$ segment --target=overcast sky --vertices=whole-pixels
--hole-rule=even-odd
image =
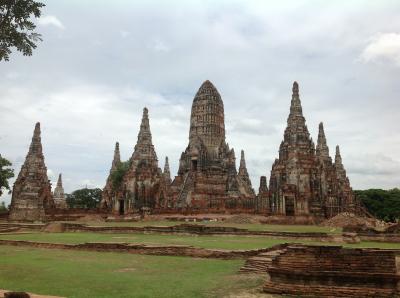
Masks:
[[[209,79],[218,89],[224,102],[227,141],[239,157],[241,148],[245,150],[248,168],[254,187],[258,189],[260,174],[269,176],[273,161],[277,156],[289,110],[293,80],[299,82],[304,115],[311,134],[316,142],[319,122],[323,120],[331,156],[336,145],[340,145],[344,164],[354,189],[400,187],[400,142],[399,121],[400,111],[400,1],[224,1],[54,1],[47,1],[37,28],[43,39],[31,58],[14,52],[9,62],[0,62],[0,153],[12,162],[17,176],[28,150],[35,122],[41,121],[42,140],[49,176],[54,186],[59,172],[63,173],[64,187],[67,192],[83,187],[103,187],[110,168],[115,141],[120,141],[122,159],[130,158],[136,141],[143,107],[148,106],[154,145],[162,168],[165,156],[169,156],[172,173],[176,174],[180,155],[188,143],[190,109],[194,95],[204,80]]]

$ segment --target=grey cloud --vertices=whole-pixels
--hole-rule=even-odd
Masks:
[[[390,163],[377,159],[368,170],[371,156],[387,156],[395,161],[400,159],[400,138],[397,113],[400,109],[398,80],[400,69],[384,63],[364,63],[359,58],[377,34],[400,33],[400,4],[396,1],[380,1],[373,4],[360,1],[339,4],[322,1],[192,1],[188,3],[180,1],[130,1],[99,1],[95,8],[80,1],[47,1],[43,15],[56,16],[65,25],[65,30],[43,26],[37,27],[44,39],[31,58],[12,53],[11,62],[1,64],[0,99],[0,143],[1,153],[13,161],[17,173],[26,154],[35,121],[42,121],[42,136],[47,166],[55,173],[63,172],[67,191],[71,191],[83,185],[83,181],[89,181],[91,185],[103,185],[109,170],[115,141],[120,141],[122,158],[128,159],[136,142],[143,107],[148,106],[153,139],[161,166],[166,155],[170,158],[171,172],[176,174],[180,153],[187,147],[191,101],[203,80],[209,79],[216,85],[224,101],[227,140],[237,153],[244,149],[254,187],[258,187],[260,174],[268,175],[282,138],[290,103],[292,81],[299,81],[304,114],[311,134],[316,141],[319,122],[323,120],[332,156],[336,144],[340,144],[344,162],[354,188],[365,188],[371,186],[393,187],[399,185],[396,170]]]

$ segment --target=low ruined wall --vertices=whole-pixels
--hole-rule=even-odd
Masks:
[[[347,243],[358,243],[359,239],[356,234],[348,233],[338,234],[316,233],[277,232],[269,231],[251,231],[247,229],[232,227],[210,226],[191,224],[183,224],[172,226],[147,226],[143,227],[125,226],[89,226],[84,224],[72,223],[49,223],[48,225],[42,224],[0,223],[0,229],[19,227],[24,230],[39,230],[47,232],[83,232],[106,233],[136,233],[141,234],[145,233],[166,234],[179,234],[200,235],[231,236],[264,236],[270,238],[309,241]],[[58,227],[54,230],[50,226],[55,225]]]
[[[366,241],[386,242],[399,243],[400,241],[400,232],[399,225],[395,224],[383,230],[378,230],[374,228],[363,225],[356,225],[346,226],[343,228],[343,232],[348,232],[357,233],[357,234],[361,240]]]
[[[9,229],[13,229],[15,228],[19,230],[39,231],[44,227],[45,227],[45,224],[39,224],[21,223],[14,223],[6,222],[4,223],[0,223],[0,229],[4,229],[2,230]]]
[[[85,250],[83,251],[115,252],[150,255],[171,256],[183,256],[205,258],[230,259],[244,259],[275,248],[270,248],[251,250],[228,250],[208,249],[198,248],[190,246],[180,245],[151,245],[122,243],[93,243],[71,244],[49,243],[29,241],[13,240],[0,240],[0,245],[20,246],[29,247],[52,249]]]
[[[208,226],[192,224],[184,224],[172,226],[152,226],[138,227],[116,226],[89,226],[82,224],[64,223],[65,231],[72,232],[90,232],[113,233],[148,233],[171,234],[177,234],[181,233],[183,234],[206,235],[232,235],[255,236],[262,236],[286,239],[297,239],[313,241],[342,242],[349,238],[349,242],[354,242],[354,240],[349,237],[344,237],[340,235],[332,235],[325,233],[306,233],[284,232],[260,231],[249,231],[248,229],[244,229],[232,227]]]
[[[296,216],[276,215],[271,215],[262,220],[261,223],[266,224],[270,224],[291,225],[314,225],[322,221],[319,219],[315,217],[310,215],[308,216]]]
[[[61,209],[56,208],[54,209],[50,209],[46,210],[46,221],[74,221],[80,219],[78,218],[84,217],[90,215],[94,215],[102,217],[105,219],[109,214],[106,211],[98,209],[83,209],[79,208]]]
[[[258,211],[253,208],[231,208],[233,209],[225,208],[200,208],[202,209],[188,208],[167,209],[161,208],[154,208],[156,209],[152,209],[151,213],[154,214],[159,214],[159,215],[163,214],[167,215],[168,214],[193,215],[204,214],[219,214],[223,215],[238,214],[265,214],[260,211]]]
[[[343,297],[394,297],[400,278],[397,274],[396,257],[400,252],[400,250],[358,249],[343,248],[339,246],[317,246],[291,245],[286,248],[285,252],[279,255],[268,269],[269,279],[264,287],[264,292],[297,295],[305,295]]]

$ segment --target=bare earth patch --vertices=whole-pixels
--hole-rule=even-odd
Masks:
[[[212,297],[235,298],[277,298],[282,296],[263,293],[262,291],[262,287],[265,282],[265,276],[261,276],[256,274],[252,274],[244,275],[235,274],[227,277],[230,281],[234,281],[234,283],[228,283],[232,285],[232,286],[228,288],[220,289],[215,289],[211,294]],[[243,285],[246,285],[246,289],[243,289]]]
[[[32,298],[64,298],[66,297],[57,296],[53,296],[41,295],[29,293],[27,292],[30,296]],[[0,298],[3,298],[6,292],[7,293],[12,291],[9,290],[1,290],[0,288]]]
[[[116,272],[131,272],[136,271],[136,268],[132,268],[134,267],[130,268],[123,268],[113,271]]]

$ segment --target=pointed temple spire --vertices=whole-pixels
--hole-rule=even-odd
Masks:
[[[307,155],[314,155],[315,151],[313,142],[310,136],[306,123],[306,121],[303,115],[301,103],[299,95],[299,86],[297,82],[294,82],[292,89],[292,96],[290,108],[290,112],[287,121],[287,126],[284,133],[284,137],[283,141],[280,146],[279,153],[280,159],[287,160],[289,156],[293,156],[299,154],[299,153]]]
[[[268,192],[267,181],[266,176],[261,176],[260,179],[259,194],[266,192]]]
[[[287,128],[291,134],[300,133],[306,133],[308,136],[308,131],[307,127],[305,123],[305,119],[303,115],[301,103],[299,95],[299,86],[296,80],[293,84],[292,91],[292,96],[290,108],[290,111],[287,122],[288,126]],[[296,141],[298,139],[296,138],[291,138]]]
[[[318,139],[317,141],[316,154],[317,156],[323,159],[330,159],[329,154],[329,148],[327,145],[327,141],[325,136],[324,127],[322,122],[320,122],[319,127]]]
[[[33,135],[28,154],[41,154],[42,152],[41,135],[40,122],[37,122],[35,126]]]
[[[58,198],[64,198],[64,190],[62,184],[62,174],[60,173],[58,177],[58,179],[56,187],[53,194],[55,199]]]
[[[169,163],[168,156],[166,156],[165,161],[164,167],[164,171],[163,173],[165,177],[167,180],[171,180],[171,177]]]
[[[299,93],[299,86],[297,82],[296,81],[293,83],[292,92],[292,98],[291,102],[290,113],[289,118],[297,117],[303,117],[302,110],[302,108]]]
[[[247,176],[248,174],[246,164],[244,152],[244,150],[241,150],[241,156],[239,169],[239,173],[241,173],[241,172],[246,174]]]
[[[157,164],[158,160],[154,147],[152,143],[152,138],[149,121],[148,110],[146,107],[143,109],[143,113],[139,132],[138,134],[137,143],[135,146],[133,154],[132,159],[137,161],[142,160],[146,160],[158,168]]]
[[[60,172],[57,183],[57,187],[61,187],[62,189],[62,175]]]
[[[144,142],[150,144],[152,144],[152,138],[150,130],[149,120],[148,113],[148,109],[145,107],[143,110],[143,112],[140,129],[138,136],[138,143],[140,142]]]
[[[340,181],[341,180],[346,180],[347,175],[346,172],[346,171],[342,162],[342,157],[341,157],[339,145],[337,145],[336,148],[335,159],[335,163],[334,163],[337,175]]]
[[[341,165],[342,163],[342,159],[341,157],[339,145],[336,146],[335,159],[335,164],[337,165]]]
[[[14,184],[12,195],[10,215],[10,220],[26,220],[28,221],[43,220],[45,215],[45,209],[54,207],[53,197],[51,191],[51,185],[48,179],[46,165],[45,167],[44,156],[42,151],[40,122],[36,123],[30,147],[24,163]]]
[[[254,194],[254,191],[252,187],[251,180],[250,180],[246,165],[245,158],[244,150],[241,150],[241,156],[239,169],[238,173],[238,177],[242,182],[244,185],[244,186],[249,194]]]
[[[53,195],[56,208],[65,209],[69,208],[68,207],[65,198],[64,190],[62,184],[62,174],[60,173],[58,177],[58,179],[56,187],[54,190]]]
[[[120,152],[119,146],[119,142],[116,142],[114,151],[114,155],[112,163],[111,171],[115,170],[120,163],[121,163]]]

